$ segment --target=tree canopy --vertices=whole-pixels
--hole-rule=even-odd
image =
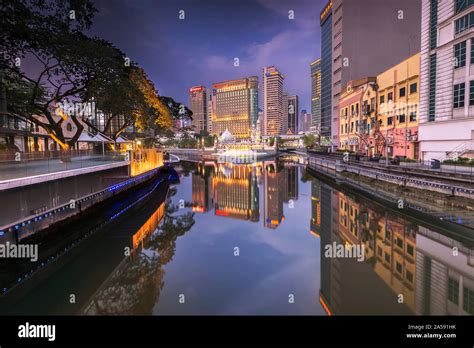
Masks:
[[[0,57],[0,88],[5,90],[7,98],[7,112],[12,115],[20,116],[43,128],[65,151],[76,142],[83,130],[85,123],[116,138],[128,125],[135,124],[140,130],[153,129],[171,129],[175,115],[175,102],[170,98],[166,100],[160,97],[153,83],[148,77],[145,71],[132,61],[118,48],[109,42],[100,38],[87,36],[84,32],[92,23],[93,15],[97,11],[90,0],[65,0],[49,2],[38,0],[4,0],[0,5],[2,30],[0,34],[0,48],[3,53]],[[81,107],[64,110],[64,105],[93,105],[94,111],[99,111],[104,120],[102,130],[92,118],[90,114],[84,114]],[[76,125],[76,132],[71,138],[64,135],[62,125],[68,118]],[[111,129],[112,122],[116,126]]]

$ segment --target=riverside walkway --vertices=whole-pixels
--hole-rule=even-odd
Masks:
[[[18,161],[0,161],[0,191],[17,187],[40,183],[44,182],[92,172],[110,169],[128,165],[129,163],[122,154],[114,153],[107,153],[95,155],[82,155],[72,156],[68,162],[63,162],[58,158],[52,158]]]

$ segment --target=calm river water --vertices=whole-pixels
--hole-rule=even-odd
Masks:
[[[376,203],[365,197],[308,174],[303,167],[290,159],[279,159],[248,165],[236,165],[220,163],[183,163],[178,166],[182,182],[173,186],[163,184],[140,204],[129,209],[19,286],[0,299],[0,314],[99,314],[190,315],[203,314],[241,315],[279,314],[283,315],[414,314],[445,315],[474,314],[474,247],[458,240],[448,231],[437,231]],[[3,263],[2,272],[9,275],[25,268]]]

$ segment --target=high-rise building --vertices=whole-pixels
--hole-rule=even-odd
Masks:
[[[283,91],[283,86],[284,76],[273,66],[263,68],[263,77],[262,81],[263,91],[263,136],[273,136],[282,134],[284,129],[284,120]]]
[[[297,134],[298,132],[298,111],[299,107],[298,102],[298,97],[297,95],[293,95],[291,96],[287,96],[285,106],[286,104],[286,116],[285,118],[286,122],[285,133],[288,134]]]
[[[281,134],[287,134],[288,128],[288,109],[289,105],[288,104],[288,100],[289,96],[287,92],[284,92],[283,95],[283,122],[282,127]]]
[[[303,109],[301,112],[301,124],[300,131],[302,132],[306,132],[310,131],[312,117],[311,113],[307,113],[306,109]]]
[[[193,114],[192,127],[196,133],[207,132],[207,97],[206,88],[203,86],[196,86],[189,89],[190,103],[190,109]]]
[[[374,76],[392,66],[417,53],[420,47],[421,1],[415,0],[330,0],[324,8],[320,16],[321,32],[321,129],[322,135],[330,137],[333,147],[337,145],[338,131],[338,106],[341,89],[348,81],[370,76]]]
[[[213,96],[212,96],[214,112],[212,118],[212,134],[219,136],[227,129],[236,139],[248,139],[251,135],[251,124],[258,121],[258,76],[251,76],[251,77],[221,82],[213,84]]]
[[[212,132],[212,121],[213,113],[215,112],[214,107],[214,102],[212,96],[212,92],[210,92],[209,94],[208,92],[207,105],[207,131],[210,135]]]
[[[433,0],[422,2],[420,94],[419,138],[421,150],[421,156],[423,160],[437,159],[442,160],[465,156],[471,158],[474,151],[474,30],[474,2],[466,0],[456,0],[448,1]]]
[[[321,118],[321,60],[320,58],[310,63],[311,79],[311,109],[312,119],[311,126],[318,128],[320,128]]]
[[[328,2],[328,3],[320,14],[321,36],[321,87],[320,110],[320,134],[330,139],[331,137],[332,100],[332,58],[333,54],[332,37],[333,30],[332,29],[332,7],[333,3],[332,0]]]

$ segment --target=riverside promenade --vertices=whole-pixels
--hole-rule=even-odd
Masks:
[[[0,167],[0,172],[5,180],[0,180],[0,204],[4,207],[0,219],[0,241],[6,238],[15,242],[49,226],[52,224],[77,214],[84,210],[117,194],[148,181],[163,165],[163,154],[155,149],[142,149],[125,152],[115,152],[77,157],[73,156],[66,162],[62,162],[57,158],[31,160],[15,163],[11,161],[4,161]],[[16,166],[27,167],[29,171],[22,171]]]
[[[435,223],[450,223],[468,228],[472,232],[474,228],[474,185],[469,174],[458,174],[441,173],[431,170],[423,170],[404,168],[397,166],[391,166],[387,167],[366,161],[344,161],[336,156],[315,154],[300,152],[298,154],[304,158],[308,170],[316,175],[326,177],[340,185],[347,186],[370,196],[375,200],[395,209],[404,209],[420,215],[422,219],[427,219]]]

